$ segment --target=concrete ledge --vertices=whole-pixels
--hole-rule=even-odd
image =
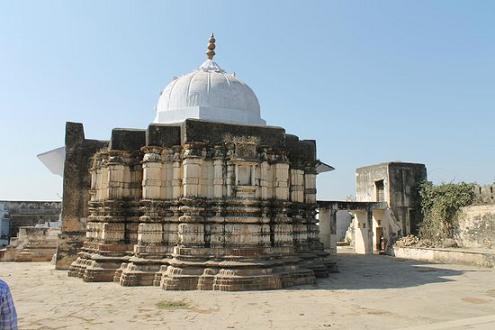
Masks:
[[[471,265],[480,267],[495,268],[495,251],[473,251],[461,249],[422,248],[417,247],[393,247],[393,255],[398,258],[410,259],[424,261],[434,263],[445,263],[454,264]]]

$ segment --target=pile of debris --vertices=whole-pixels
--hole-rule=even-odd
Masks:
[[[399,247],[412,247],[435,248],[458,248],[459,244],[453,239],[448,238],[441,240],[435,241],[427,239],[420,239],[419,237],[412,235],[408,235],[403,237],[394,244],[394,246]]]
[[[417,236],[411,235],[407,235],[396,241],[395,246],[400,247],[420,246],[420,240]]]

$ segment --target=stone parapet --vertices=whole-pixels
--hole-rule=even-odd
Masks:
[[[394,256],[399,258],[410,259],[434,263],[443,263],[456,264],[471,265],[480,267],[495,268],[495,252],[492,250],[464,249],[454,248],[446,249],[448,248],[427,248],[405,247],[394,247],[393,250]]]

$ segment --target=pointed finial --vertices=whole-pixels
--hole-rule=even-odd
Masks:
[[[216,42],[213,32],[210,37],[208,45],[208,49],[206,53],[208,59],[211,60],[212,60],[215,55],[215,51],[214,50],[216,46],[215,44],[215,40]]]

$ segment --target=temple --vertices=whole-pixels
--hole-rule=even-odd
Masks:
[[[59,241],[56,265],[58,269],[69,269],[69,275],[88,281],[115,281],[124,286],[153,285],[168,290],[223,290],[227,291],[282,288],[297,285],[314,283],[316,277],[326,277],[335,267],[335,261],[322,249],[316,217],[316,178],[319,173],[334,169],[317,159],[315,140],[302,140],[279,127],[267,126],[260,114],[260,105],[254,92],[234,75],[226,73],[214,60],[215,40],[213,34],[209,40],[206,60],[197,70],[174,79],[161,93],[156,109],[156,119],[147,129],[113,129],[109,142],[85,139],[82,123],[67,123],[66,132],[62,234]]]

